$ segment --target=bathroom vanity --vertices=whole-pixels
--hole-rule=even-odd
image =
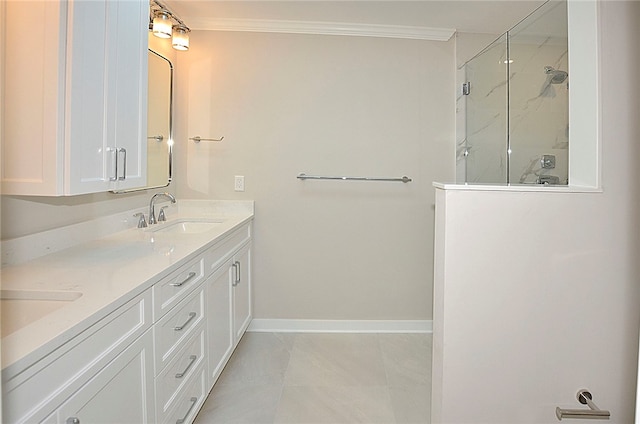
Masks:
[[[18,264],[4,267],[2,271],[2,392],[3,423],[86,423],[90,422],[181,423],[192,422],[251,320],[251,248],[253,202],[235,202],[229,207],[218,202],[185,201],[167,210],[168,221],[144,228],[135,228],[136,218],[127,219],[127,226],[133,227]],[[20,249],[18,244],[8,248]]]

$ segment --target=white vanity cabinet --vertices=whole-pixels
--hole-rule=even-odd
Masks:
[[[80,424],[85,423],[133,423],[188,424],[192,422],[251,320],[251,220],[241,223],[195,250],[178,264],[171,265],[146,282],[147,288],[93,323],[77,323],[85,328],[76,335],[65,336],[48,351],[44,351],[31,361],[25,360],[3,369],[2,423]]]
[[[154,284],[154,308],[157,318],[154,324],[156,365],[156,400],[157,422],[162,423],[187,423],[192,422],[251,320],[250,258],[251,246],[251,224],[247,223],[232,231],[202,253],[158,283]]]
[[[45,423],[68,424],[99,423],[149,423],[154,422],[153,397],[153,377],[148,365],[153,358],[153,340],[151,331],[147,331],[144,335],[136,340],[115,359],[84,385],[61,406]]]
[[[250,254],[251,250],[251,225],[245,225],[230,235],[218,249],[211,251],[207,257],[207,268],[212,272],[205,283],[207,316],[209,388],[213,387],[224,367],[241,338],[250,322],[252,315]]]
[[[4,45],[6,66],[3,80],[5,120],[2,130],[2,194],[59,196],[127,189],[146,186],[147,67],[148,2],[142,0],[44,1],[6,2],[3,25],[5,29]]]
[[[252,314],[251,301],[251,270],[250,263],[251,243],[246,243],[228,260],[221,265],[206,282],[208,315],[207,324],[209,340],[208,352],[209,358],[209,383],[211,387],[215,384],[231,354],[239,342],[250,322]]]
[[[151,290],[147,290],[105,317],[42,359],[21,370],[11,370],[3,373],[3,423],[29,423],[42,422],[62,424],[96,422],[112,423],[119,422],[155,422],[155,401],[153,379],[153,338],[150,330],[152,323]]]
[[[213,273],[206,282],[208,315],[207,320],[208,348],[208,384],[211,388],[216,382],[233,351],[234,345],[232,322],[232,286],[234,278],[232,271],[233,258],[230,258]]]
[[[232,285],[233,289],[233,324],[234,346],[238,343],[250,323],[252,316],[251,276],[251,245],[247,244],[233,256],[233,269],[234,273]]]

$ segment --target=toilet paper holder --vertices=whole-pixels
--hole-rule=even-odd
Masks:
[[[580,403],[589,407],[589,409],[563,409],[556,406],[556,415],[559,421],[565,418],[592,419],[599,419],[608,420],[610,417],[610,411],[599,409],[592,399],[593,398],[590,392],[586,389],[580,389],[577,393],[577,399]]]

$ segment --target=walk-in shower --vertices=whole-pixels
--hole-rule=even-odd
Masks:
[[[458,182],[490,184],[568,184],[568,95],[570,75],[568,68],[567,2],[552,1],[545,4],[464,64],[464,84],[458,102],[464,137],[458,137]]]

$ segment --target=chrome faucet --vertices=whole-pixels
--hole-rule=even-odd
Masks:
[[[160,197],[164,197],[171,201],[171,203],[176,203],[176,198],[172,195],[169,193],[158,193],[153,195],[150,201],[149,210],[149,214],[148,223],[149,225],[154,224],[158,223],[157,222],[155,215],[155,203],[156,199]]]

